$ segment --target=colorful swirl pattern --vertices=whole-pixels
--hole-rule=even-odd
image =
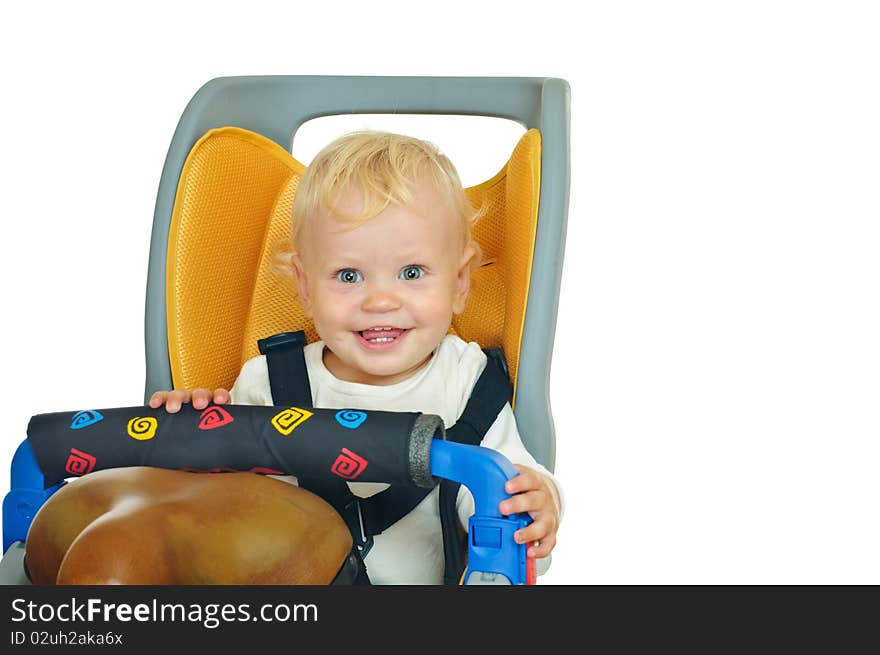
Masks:
[[[368,461],[347,448],[342,448],[340,454],[331,466],[331,472],[338,476],[348,480],[352,480],[358,477],[364,471],[368,464]]]
[[[300,425],[313,416],[313,413],[306,410],[294,407],[283,410],[277,414],[271,419],[271,423],[280,434],[287,436]]]
[[[137,440],[148,440],[154,437],[157,429],[158,423],[155,417],[140,417],[136,416],[129,421],[127,425],[127,432],[129,436]]]
[[[76,413],[72,418],[70,428],[75,430],[84,428],[99,422],[105,417],[97,410],[84,410]]]
[[[96,458],[90,454],[71,447],[70,454],[65,465],[65,471],[73,476],[82,476],[92,471],[96,463]]]
[[[335,417],[337,422],[342,426],[349,429],[356,429],[366,420],[367,416],[365,412],[349,409],[345,409],[336,413]]]
[[[200,421],[198,425],[198,429],[203,430],[212,430],[232,423],[235,419],[224,408],[217,406],[212,406],[205,409],[200,416]]]

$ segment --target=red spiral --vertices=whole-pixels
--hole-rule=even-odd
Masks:
[[[94,468],[97,459],[92,455],[71,447],[69,456],[65,465],[65,471],[74,476],[81,476],[91,472]]]
[[[198,425],[198,429],[203,430],[209,430],[224,426],[234,421],[234,419],[224,408],[217,406],[210,406],[203,411],[200,416],[200,421]]]
[[[340,477],[351,480],[357,478],[367,466],[368,461],[355,453],[346,448],[342,448],[341,453],[336,459],[331,467],[331,472]]]

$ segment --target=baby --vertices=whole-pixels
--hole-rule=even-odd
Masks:
[[[480,251],[470,232],[476,214],[465,196],[455,167],[433,145],[411,137],[379,132],[359,132],[339,138],[319,153],[306,171],[295,194],[292,231],[293,253],[290,268],[295,276],[301,303],[322,340],[306,346],[304,355],[315,407],[417,412],[440,415],[447,427],[456,423],[488,359],[477,343],[468,343],[449,333],[453,315],[464,311],[472,270],[479,265]],[[528,557],[543,558],[552,552],[561,515],[561,497],[555,478],[528,453],[519,437],[510,404],[505,405],[480,444],[499,451],[518,467],[520,474],[506,483],[506,491],[513,495],[498,506],[503,515],[528,511],[534,522],[514,533],[517,543],[529,543]],[[365,560],[373,584],[440,584],[443,580],[443,549],[436,487],[415,509],[378,535]],[[203,410],[210,402],[273,405],[266,359],[262,354],[245,363],[232,389],[156,391],[148,405],[175,413],[186,401]],[[463,527],[474,510],[472,495],[462,486],[456,505]],[[367,497],[388,486],[353,482],[348,484],[355,495]]]

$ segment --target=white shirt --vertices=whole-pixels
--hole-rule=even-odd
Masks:
[[[486,364],[486,357],[478,344],[465,342],[456,336],[447,335],[438,347],[430,361],[410,378],[389,386],[370,385],[339,380],[328,371],[323,362],[323,341],[306,345],[304,352],[314,407],[330,409],[348,408],[381,411],[421,412],[440,416],[447,427],[454,425],[464,409],[476,382]],[[374,538],[374,543],[365,560],[368,574],[373,584],[442,584],[444,564],[443,544],[438,509],[439,486],[433,489],[414,510]],[[531,456],[520,439],[511,407],[508,402],[484,437],[481,445],[497,450],[513,463],[528,466],[549,476],[560,491],[559,484],[552,475]],[[231,399],[233,404],[272,405],[272,400],[266,358],[260,354],[245,363],[231,391]],[[463,485],[457,497],[458,515],[465,529],[474,510],[473,497]],[[387,488],[387,484],[349,482],[350,489],[357,496],[368,497]],[[295,478],[288,476],[282,479],[295,482]]]

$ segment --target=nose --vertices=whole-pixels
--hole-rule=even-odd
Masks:
[[[383,286],[375,285],[369,287],[362,303],[361,309],[366,312],[374,312],[379,313],[393,311],[401,307],[401,302],[399,296],[389,289]]]

